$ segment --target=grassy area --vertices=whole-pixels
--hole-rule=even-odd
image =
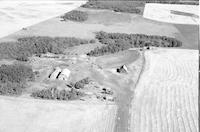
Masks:
[[[195,25],[183,24],[174,24],[174,25],[178,30],[180,32],[180,36],[179,34],[176,38],[182,40],[183,44],[182,48],[189,49],[198,49],[199,41],[199,25]]]
[[[69,20],[78,22],[82,22],[87,20],[88,18],[88,14],[87,13],[82,11],[78,11],[74,10],[75,11],[71,11],[67,13],[66,13],[62,16],[60,17],[64,20],[63,21]]]
[[[100,9],[108,9],[112,10],[116,12],[121,12],[136,13],[138,14],[143,12],[144,2],[136,1],[90,1],[85,4],[81,6],[85,8]]]
[[[51,53],[58,54],[62,54],[66,48],[83,44],[94,43],[95,43],[95,40],[89,40],[76,38],[70,37],[57,37],[53,38],[49,37],[44,37],[38,36],[40,37],[31,37],[21,38],[16,42],[8,42],[0,43],[0,59],[15,59],[23,61],[27,61],[29,59],[27,58],[31,56],[34,54],[41,54],[49,52]]]
[[[129,49],[129,48],[138,47],[152,46],[159,47],[178,47],[182,46],[182,42],[174,38],[172,38],[164,36],[149,35],[139,34],[134,34],[116,33],[110,33],[102,32],[103,31],[96,33],[96,39],[98,39],[102,44],[106,44],[100,48],[96,48],[88,53],[87,55],[92,56],[99,56],[111,53],[115,53],[121,51]]]
[[[29,81],[33,81],[35,76],[32,70],[33,69],[27,66],[18,64],[16,65],[4,65],[0,66],[0,95],[20,95],[25,87],[26,82]]]

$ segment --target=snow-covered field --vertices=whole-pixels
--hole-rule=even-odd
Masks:
[[[97,103],[77,102],[55,101],[40,100],[28,99],[19,98],[5,97],[0,97],[0,132],[112,132],[114,128],[115,124],[116,106],[114,105],[106,105],[105,103],[101,103],[95,102]]]
[[[144,10],[143,17],[154,20],[164,22],[170,23],[183,24],[199,24],[199,6],[195,5],[187,5],[169,4],[165,4],[151,3],[147,3]]]
[[[29,1],[21,0],[8,0],[10,1],[5,0],[4,1],[0,1],[0,38],[6,36],[23,28],[40,22],[62,14],[72,10],[78,7],[86,2],[86,0],[79,0],[81,1],[75,0],[76,1],[70,0],[41,0],[43,1],[35,0],[27,0]]]
[[[136,88],[134,98],[132,104],[132,109],[131,128],[131,132],[198,132],[198,50],[169,49],[156,49],[158,50],[146,51],[145,56],[146,62],[144,71]]]

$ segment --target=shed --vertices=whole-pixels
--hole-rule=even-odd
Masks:
[[[117,72],[120,73],[128,73],[128,67],[127,69],[126,65],[124,65],[119,68],[117,68]]]

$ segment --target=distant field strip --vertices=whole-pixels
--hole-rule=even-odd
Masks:
[[[145,56],[146,62],[144,71],[138,84],[136,88],[134,98],[132,103],[131,126],[131,132],[198,132],[198,50],[165,49],[159,49],[154,51],[146,51]]]
[[[179,11],[170,10],[171,13],[177,15],[187,16],[199,18],[199,16],[192,13],[188,13]]]
[[[187,5],[169,4],[161,4],[153,3],[149,3],[145,5],[144,14],[143,12],[143,17],[154,20],[164,22],[170,23],[183,24],[191,24],[198,25],[200,21],[199,20],[199,6],[197,5]]]

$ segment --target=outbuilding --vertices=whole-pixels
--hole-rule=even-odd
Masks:
[[[128,73],[128,67],[127,69],[126,65],[124,65],[119,68],[117,68],[117,72],[120,73]]]

